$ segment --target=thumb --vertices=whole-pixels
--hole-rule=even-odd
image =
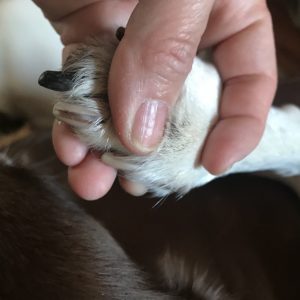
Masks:
[[[207,22],[214,0],[205,1],[195,0],[172,0],[168,1],[154,0],[149,1],[145,0],[139,2],[129,20],[125,34],[114,56],[111,68],[109,82],[109,90],[110,104],[114,125],[122,143],[131,151],[140,154],[146,153],[154,150],[161,139],[169,112],[179,95],[182,85],[190,70],[202,35],[206,27]]]

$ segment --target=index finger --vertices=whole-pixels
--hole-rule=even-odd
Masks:
[[[218,68],[224,84],[219,113],[220,118],[217,124],[210,134],[206,142],[202,155],[202,163],[211,173],[216,174],[224,172],[235,162],[242,159],[252,151],[257,145],[263,133],[267,115],[275,93],[277,78],[275,51],[271,18],[266,6],[253,7],[254,11],[259,12],[249,24],[240,24],[241,29],[228,37],[215,48],[214,53],[214,60]]]

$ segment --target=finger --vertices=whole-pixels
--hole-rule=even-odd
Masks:
[[[53,127],[52,134],[52,138],[55,151],[58,157],[65,165],[69,166],[73,166],[79,164],[83,160],[86,155],[88,150],[86,145],[85,145],[79,141],[65,124],[55,121]]]
[[[102,163],[99,157],[90,152],[81,163],[73,167],[70,167],[68,174],[69,182],[73,190],[82,198],[86,200],[95,200],[103,197],[111,188],[116,176],[116,171],[112,168]]]
[[[54,20],[52,23],[58,33],[60,34],[62,42],[66,45],[71,43],[82,42],[86,36],[93,35],[107,34],[114,35],[118,27],[122,26],[126,26],[128,19],[132,12],[138,0],[129,0],[125,1],[121,0],[115,0],[113,1],[109,0],[107,1],[95,1],[89,5],[81,6],[77,9],[57,20]]]
[[[202,164],[210,173],[215,175],[224,173],[231,168],[233,164],[247,156],[256,146],[263,132],[263,127],[262,123],[259,123],[257,119],[253,118],[239,117],[234,117],[219,121],[217,125],[209,136],[202,154]]]
[[[271,20],[266,7],[263,15],[259,13],[259,18],[243,29],[239,32],[228,38],[216,47],[214,54],[214,58],[224,83],[224,88],[221,100],[220,113],[220,120],[209,136],[202,154],[202,163],[211,173],[215,174],[222,173],[234,163],[242,159],[252,151],[257,145],[263,133],[265,123],[269,109],[273,99],[276,86],[276,66],[274,45]]]
[[[205,28],[210,9],[213,1],[186,0],[178,1],[162,1],[158,0],[148,1],[139,1],[128,23],[125,34],[119,46],[113,59],[109,81],[109,89],[110,103],[114,123],[121,140],[128,149],[139,154],[146,153],[154,149],[162,137],[165,124],[170,109],[178,97],[183,83],[190,69],[202,34]]]
[[[122,187],[125,191],[133,196],[138,197],[143,195],[147,193],[148,190],[147,189],[144,185],[137,182],[130,181],[120,177],[119,180],[119,182]]]

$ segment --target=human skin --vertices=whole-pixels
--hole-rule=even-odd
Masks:
[[[178,1],[142,0],[138,2],[133,0],[74,0],[58,1],[36,0],[61,37],[65,47],[65,57],[70,45],[82,41],[87,35],[113,32],[120,26],[126,26],[126,33],[119,45],[113,59],[109,77],[109,99],[114,125],[121,141],[132,152],[143,155],[153,150],[162,137],[164,122],[178,96],[183,83],[190,69],[197,50],[213,46],[213,59],[223,81],[223,87],[218,122],[209,135],[198,161],[211,173],[218,174],[223,172],[250,153],[257,145],[262,135],[266,119],[275,91],[277,80],[275,53],[271,18],[265,2],[261,0],[246,1],[230,0],[184,0]],[[116,170],[103,164],[95,154],[89,152],[86,146],[79,142],[64,124],[59,125],[55,123],[53,127],[53,141],[56,152],[61,161],[69,167],[69,181],[73,189],[83,198],[90,200],[101,198],[107,193],[116,177]],[[125,190],[136,195],[143,194],[138,185],[123,180],[121,183]]]

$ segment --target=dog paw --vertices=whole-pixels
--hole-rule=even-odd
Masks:
[[[166,125],[163,138],[158,148],[148,155],[140,156],[129,153],[119,140],[113,126],[110,112],[107,87],[108,75],[111,61],[117,45],[117,41],[114,42],[97,38],[88,40],[85,44],[80,44],[76,50],[72,52],[66,61],[61,72],[54,72],[48,71],[42,74],[39,81],[41,85],[60,92],[58,101],[54,107],[54,114],[57,119],[65,122],[78,137],[91,148],[103,153],[103,161],[119,170],[119,174],[132,182],[136,182],[142,187],[156,196],[165,196],[172,193],[186,194],[191,188],[204,184],[214,177],[197,164],[201,148],[208,132],[215,122],[217,113],[220,84],[219,76],[213,67],[196,58],[191,71],[184,85],[181,93],[170,115]]]

